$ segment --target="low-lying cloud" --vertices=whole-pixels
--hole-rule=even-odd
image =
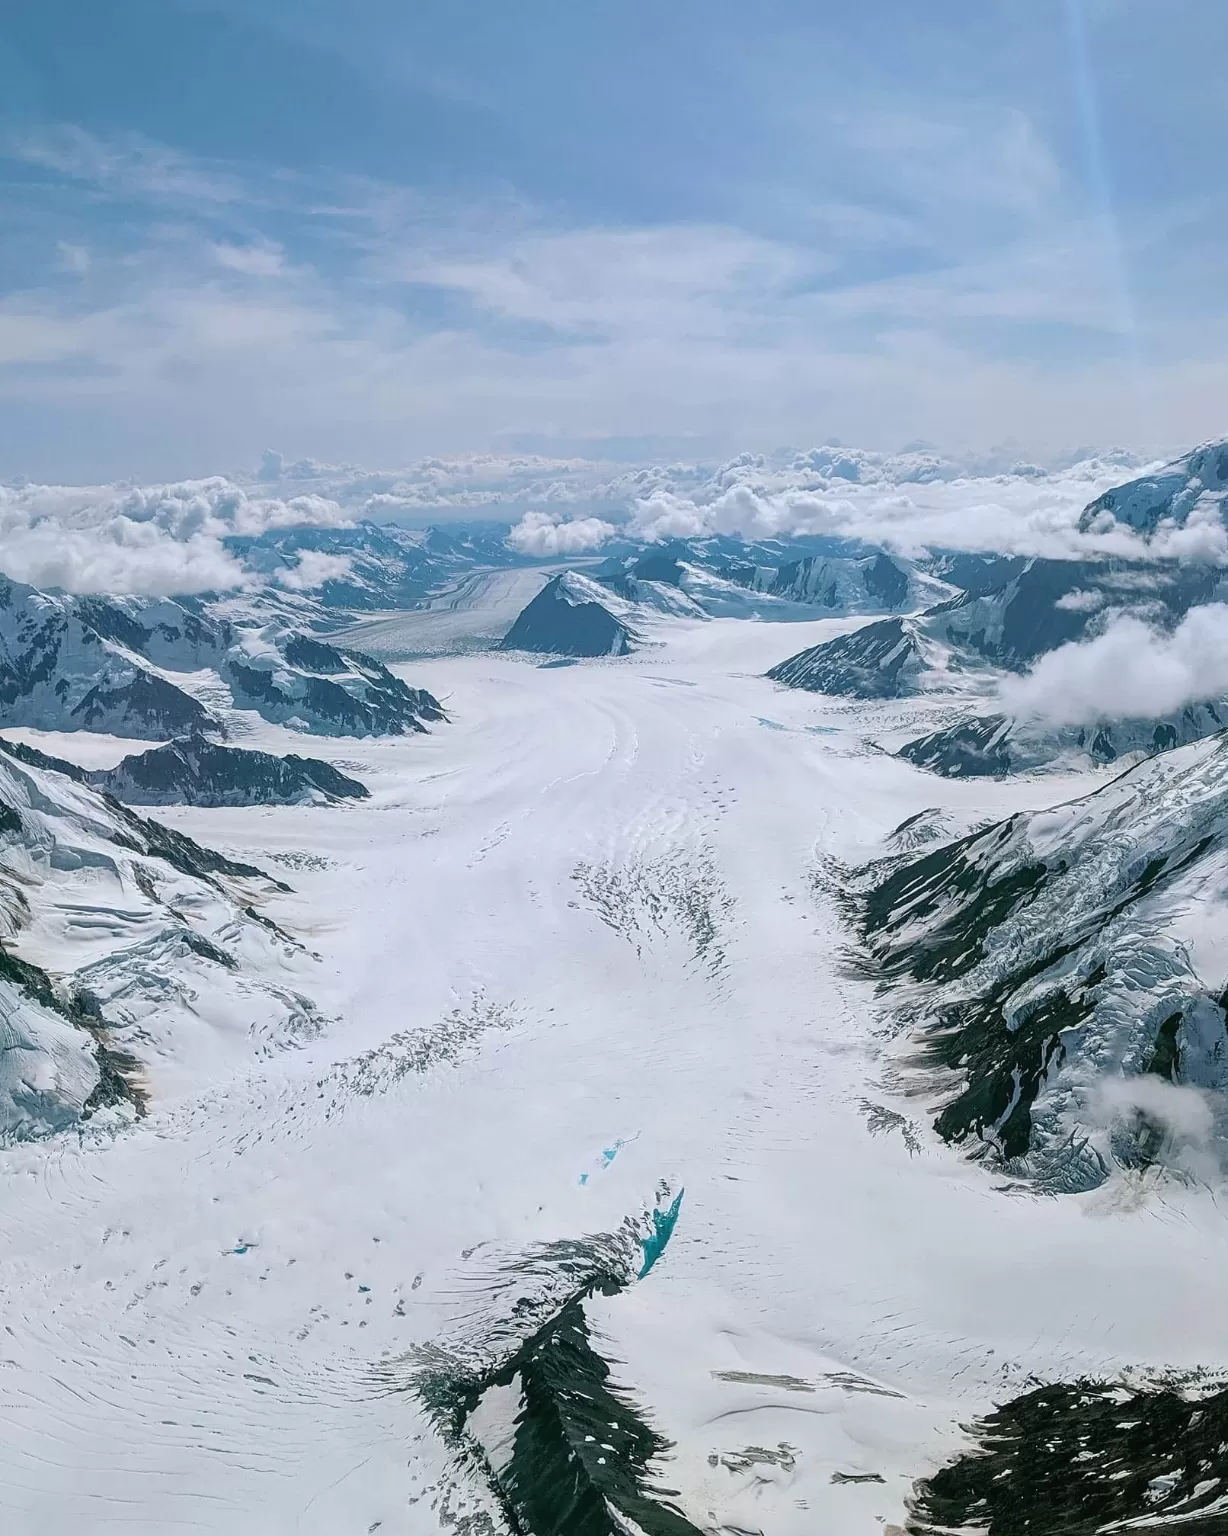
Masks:
[[[590,552],[600,547],[617,532],[613,524],[596,517],[569,519],[560,514],[530,511],[510,531],[505,542],[516,552],[529,556],[542,558]]]
[[[1176,628],[1168,632],[1135,615],[1123,614],[1112,619],[1102,633],[1088,640],[1069,643],[1045,654],[1024,677],[1005,681],[1001,689],[1002,704],[1009,713],[1057,726],[1095,723],[1102,720],[1159,718],[1196,704],[1228,697],[1228,605],[1216,603],[1191,608]]]
[[[305,550],[299,553],[295,566],[279,572],[276,578],[277,583],[288,590],[306,592],[317,590],[328,581],[345,579],[352,574],[353,565],[350,557],[313,550]]]

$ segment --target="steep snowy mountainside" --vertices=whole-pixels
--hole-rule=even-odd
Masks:
[[[319,1032],[315,1006],[298,990],[309,966],[304,950],[255,911],[279,887],[257,868],[228,860],[179,833],[136,815],[85,782],[83,770],[69,770],[34,750],[0,741],[0,1036],[0,1141],[31,1139],[61,1131],[104,1108],[161,1099],[190,1083],[201,1084]]]
[[[86,780],[126,804],[222,806],[323,803],[370,798],[368,788],[325,761],[293,754],[281,756],[268,752],[222,745],[194,735],[124,759],[113,768],[86,772]]]
[[[926,572],[916,565],[880,551],[858,558],[809,555],[785,561],[773,573],[758,571],[758,584],[773,595],[815,605],[818,609],[840,615],[911,612],[957,596],[957,587]]]
[[[539,594],[523,609],[501,643],[501,648],[583,658],[624,655],[633,649],[636,637],[627,619],[635,606],[606,586],[572,570],[552,578]]]
[[[157,620],[148,628],[141,624],[120,604],[101,599],[74,599],[41,592],[0,577],[0,723],[51,729],[85,729],[146,738],[193,730],[221,730],[219,721],[189,693],[167,680],[142,652],[149,643],[162,655],[174,650],[181,665],[198,666],[195,657],[185,657],[176,642],[186,640],[185,632],[167,624],[167,612],[176,605],[156,604]]]
[[[1016,1175],[1038,1176],[1057,1189],[1087,1189],[1102,1181],[1114,1166],[1218,1166],[1228,1151],[1228,954],[1217,939],[1228,915],[1228,739],[1222,734],[1145,761],[1086,798],[1040,812],[1021,813],[919,857],[870,872],[856,912],[868,960],[899,1007],[909,1043],[899,1049],[899,1067],[945,1101],[934,1125],[942,1136]]]
[[[973,717],[909,741],[899,749],[900,757],[947,777],[999,776],[1035,770],[1111,764],[1136,755],[1145,756],[1193,742],[1228,727],[1228,701],[1190,706],[1162,719],[1105,720],[1088,726],[1055,727],[1041,720],[992,714]]]
[[[973,597],[977,597],[998,591],[1023,572],[1029,562],[1024,556],[988,555],[958,551],[946,551],[932,556],[922,567],[932,576]]]
[[[1121,524],[1147,537],[1154,536],[1166,522],[1178,528],[1197,527],[1217,528],[1223,525],[1228,507],[1228,441],[1213,441],[1197,448],[1161,469],[1109,490],[1089,504],[1080,518],[1080,531],[1100,531]]]
[[[751,543],[725,538],[676,541],[610,559],[593,574],[629,600],[669,609],[651,589],[666,586],[691,598],[696,613],[711,616],[802,620],[815,617],[910,612],[958,596],[959,588],[926,572],[919,565],[880,552],[859,553],[837,540]],[[816,541],[844,552],[814,550]]]
[[[361,736],[423,733],[429,724],[447,719],[440,704],[428,691],[408,685],[371,656],[272,624],[260,629],[239,629],[219,671],[237,707],[254,709],[268,721],[293,724],[311,733]]]
[[[766,675],[770,680],[805,691],[866,699],[895,698],[952,684],[946,670],[948,663],[945,647],[931,638],[920,621],[903,618],[882,619],[809,648],[772,667]]]
[[[914,616],[870,625],[862,644],[847,635],[778,664],[768,675],[791,686],[858,697],[898,696],[958,684],[960,673],[980,681],[991,667],[1020,673],[1056,647],[1094,636],[1113,615],[1130,612],[1170,627],[1194,606],[1212,601],[1223,592],[1227,578],[1216,567],[1172,562],[1061,561],[1036,558],[1011,571],[1003,584],[984,592],[977,585]],[[906,666],[897,650],[886,642],[894,635],[911,659]],[[868,669],[858,658],[863,649],[869,659]]]
[[[1010,670],[1022,670],[1048,651],[1094,633],[1110,612],[1128,611],[1154,616],[1162,623],[1174,623],[1193,606],[1213,601],[1224,586],[1224,574],[1213,566],[1171,562],[1067,561],[1032,559],[1000,588],[975,596],[968,594],[933,609],[926,616],[927,627],[950,642]]]
[[[0,578],[0,725],[21,725],[54,730],[92,730],[149,740],[191,734],[226,735],[227,694],[235,707],[253,709],[270,721],[292,722],[315,733],[357,735],[413,733],[444,717],[437,700],[424,690],[413,688],[361,652],[320,641],[282,622],[241,626],[170,600],[110,599],[46,593]]]

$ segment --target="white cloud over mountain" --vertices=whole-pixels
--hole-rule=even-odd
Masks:
[[[1228,605],[1214,603],[1192,608],[1172,632],[1167,632],[1132,614],[1123,614],[1113,619],[1102,633],[1089,640],[1061,646],[1044,655],[1025,677],[1007,680],[1002,689],[1002,703],[1010,713],[1046,721],[1054,726],[1091,723],[1099,720],[1161,718],[1194,703],[1218,700],[1228,694]]]
[[[595,517],[569,519],[557,514],[528,511],[507,535],[507,544],[521,554],[542,557],[586,552],[601,547],[616,531],[613,524]]]
[[[743,454],[724,462],[617,463],[607,459],[508,453],[426,458],[389,471],[284,458],[267,452],[259,472],[153,485],[65,486],[20,483],[0,488],[1,567],[17,579],[75,590],[165,594],[234,587],[250,578],[226,539],[294,525],[342,526],[364,518],[420,524],[468,519],[507,524],[509,548],[530,559],[591,553],[617,534],[647,541],[723,534],[755,540],[821,535],[857,540],[908,555],[941,548],[1072,558],[1113,556],[1126,559],[1163,557],[1228,564],[1228,533],[1218,515],[1191,515],[1184,525],[1162,524],[1151,538],[1107,517],[1080,529],[1082,510],[1103,491],[1132,478],[1142,466],[1127,453],[1087,454],[1052,470],[1003,458],[953,460],[922,448],[892,456],[830,445],[802,452]],[[336,555],[315,555],[278,580],[305,590],[344,572]]]
[[[220,477],[166,485],[81,487],[26,485],[0,487],[0,569],[15,580],[77,592],[135,593],[161,595],[237,587],[249,578],[243,566],[222,542],[228,535],[257,535],[269,528],[308,524],[337,525],[348,519],[337,503],[317,495],[299,495],[285,501]]]

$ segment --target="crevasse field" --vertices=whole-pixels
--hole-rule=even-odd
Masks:
[[[924,774],[866,744],[870,736],[932,728],[933,701],[854,704],[776,688],[761,673],[789,654],[854,626],[846,620],[785,624],[663,621],[633,658],[568,666],[475,652],[393,666],[444,701],[452,722],[427,736],[311,744],[373,789],[355,806],[158,811],[160,819],[287,882],[262,911],[307,947],[284,956],[274,981],[314,998],[327,1027],[238,1050],[239,1020],[202,1002],[195,1038],[144,1058],[155,1092],[148,1116],[118,1138],[97,1129],[2,1151],[6,1245],[0,1467],[8,1529],[51,1536],[100,1531],[262,1536],[505,1530],[480,1481],[461,1477],[415,1386],[432,1349],[462,1350],[498,1323],[517,1264],[533,1289],[533,1254],[677,1207],[676,1225],[643,1279],[585,1304],[594,1337],[622,1389],[671,1446],[652,1474],[695,1527],[732,1536],[855,1536],[902,1531],[912,1486],[971,1443],[960,1424],[1038,1381],[1228,1366],[1224,1212],[1208,1188],[1124,1173],[1093,1193],[1055,1198],[971,1164],[930,1130],[932,1101],[901,1090],[884,1008],[846,959],[838,869],[883,855],[899,822],[936,806],[950,836],[1014,810],[1049,805],[1104,782],[1103,775],[958,782]],[[124,926],[101,877],[88,904],[64,913],[65,933]],[[292,751],[302,738],[248,716],[245,743]],[[133,743],[82,737],[77,760],[117,761]],[[497,1463],[501,1408],[492,1400],[478,1429]],[[66,754],[70,738],[11,733]]]

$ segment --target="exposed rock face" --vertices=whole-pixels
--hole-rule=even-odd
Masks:
[[[1017,1173],[1042,1177],[1059,1189],[1087,1188],[1099,1182],[1113,1163],[1135,1166],[1161,1161],[1180,1165],[1188,1150],[1189,1122],[1175,1088],[1198,1089],[1198,1157],[1228,1150],[1228,1037],[1222,979],[1212,950],[1193,941],[1206,924],[1219,925],[1228,874],[1228,739],[1223,734],[1145,761],[1086,798],[1043,812],[1023,813],[875,876],[858,908],[866,950],[885,981],[907,984],[905,1010],[916,1047],[910,1067],[933,1069],[948,1098],[934,1125],[942,1136]]]
[[[198,736],[176,741],[144,753],[125,757],[115,768],[88,772],[88,781],[126,804],[183,804],[213,807],[334,801],[369,798],[367,787],[321,760],[294,755],[280,756],[264,752],[219,745]]]
[[[280,623],[240,627],[167,600],[79,598],[50,594],[0,578],[0,724],[56,730],[89,730],[150,739],[227,733],[217,684],[203,690],[211,703],[200,702],[189,674],[211,673],[229,689],[237,707],[254,709],[270,721],[292,721],[311,732],[360,736],[413,732],[445,717],[437,701],[427,691],[409,687],[377,662],[353,650],[324,643]]]
[[[446,717],[438,701],[425,690],[411,688],[378,662],[358,652],[271,626],[259,631],[241,631],[224,660],[220,675],[229,683],[237,706],[256,709],[267,720],[297,724],[312,733],[356,736],[395,735],[425,731],[427,722],[443,721]]]
[[[946,777],[1003,776],[1062,763],[1079,767],[1081,759],[1104,765],[1134,754],[1151,754],[1193,742],[1228,727],[1228,701],[1192,706],[1161,720],[1110,720],[1090,726],[1047,728],[1043,723],[995,715],[974,718],[908,743],[897,754],[922,767]]]
[[[912,623],[898,618],[879,621],[795,655],[770,670],[767,675],[771,680],[808,691],[870,699],[898,697],[914,690],[926,664]]]
[[[566,572],[553,578],[521,613],[501,643],[501,649],[526,651],[583,658],[625,655],[633,648],[632,630],[610,610],[610,594],[599,584],[574,572]]]

